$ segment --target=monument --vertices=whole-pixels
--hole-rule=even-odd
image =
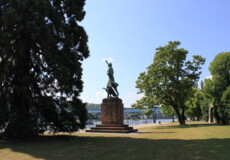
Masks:
[[[86,130],[86,132],[98,132],[117,133],[126,133],[135,132],[138,130],[123,124],[124,118],[124,107],[122,101],[119,97],[119,93],[117,89],[118,85],[119,84],[115,82],[114,76],[114,72],[112,67],[112,63],[109,63],[106,61],[108,68],[107,74],[109,79],[107,83],[107,85],[105,89],[107,93],[107,98],[102,99],[101,108],[101,124],[91,128],[90,130]]]
[[[209,123],[213,123],[217,121],[216,120],[214,116],[214,105],[212,104],[209,105],[208,117],[208,121]]]

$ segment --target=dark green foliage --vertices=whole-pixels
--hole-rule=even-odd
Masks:
[[[226,53],[221,53],[217,55],[213,61],[211,63],[209,69],[211,73],[212,77],[211,79],[206,79],[205,82],[205,87],[204,85],[203,93],[206,99],[208,99],[210,103],[214,105],[214,114],[218,124],[228,124],[230,119],[230,112],[228,102],[229,104],[229,98],[230,76],[230,52],[224,52]]]
[[[147,110],[143,110],[142,109],[141,114],[145,115],[149,117],[153,114],[153,111],[149,109],[145,109]]]
[[[157,104],[155,99],[153,98],[155,97],[144,96],[146,97],[142,97],[140,100],[136,100],[138,101],[134,104],[132,104],[132,107],[142,109],[146,109],[146,108],[150,109],[155,108],[159,106],[159,104]]]
[[[174,109],[170,106],[163,105],[162,104],[161,109],[162,114],[168,117],[172,117],[176,114],[175,113]]]
[[[83,27],[77,24],[85,17],[85,12],[83,9],[85,0],[1,0],[0,2],[0,97],[1,103],[0,109],[1,113],[0,122],[0,130],[5,129],[4,134],[8,137],[19,138],[30,137],[42,132],[48,127],[54,131],[72,132],[84,127],[86,119],[86,112],[85,105],[78,99],[83,87],[81,62],[90,55],[87,44],[88,39]],[[73,99],[70,103],[67,99]]]
[[[138,78],[136,87],[139,88],[140,92],[145,94],[145,97],[149,97],[154,103],[152,104],[161,104],[167,106],[173,107],[176,114],[181,125],[185,124],[185,113],[186,107],[185,103],[189,96],[189,92],[199,79],[201,72],[199,71],[204,63],[205,59],[197,55],[193,56],[193,61],[186,61],[186,57],[189,52],[182,48],[177,48],[181,43],[177,41],[174,42],[169,42],[167,46],[156,48],[157,52],[155,54],[154,60],[152,64],[148,67],[146,72],[141,73]]]
[[[190,92],[190,95],[188,99],[185,104],[186,104],[187,108],[186,113],[185,112],[186,116],[186,117],[190,118],[192,120],[198,120],[198,121],[202,118],[202,114],[201,105],[203,101],[203,97],[200,90],[197,88],[192,88]]]
[[[227,112],[226,119],[229,120],[230,120],[230,86],[223,92],[221,100],[225,109],[226,114]]]
[[[203,100],[201,104],[202,119],[207,122],[208,121],[209,115],[207,114],[209,114],[210,100],[206,98],[203,98]]]

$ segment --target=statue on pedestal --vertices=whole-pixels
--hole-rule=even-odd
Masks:
[[[129,125],[125,125],[124,122],[124,106],[121,99],[117,97],[119,96],[119,94],[117,90],[118,83],[115,82],[114,77],[114,72],[112,66],[112,64],[107,62],[108,66],[107,74],[109,78],[107,85],[105,89],[108,95],[108,97],[103,99],[101,105],[101,124],[99,124],[89,130],[86,130],[86,132],[96,132],[115,133],[124,133],[137,132],[137,129],[133,129],[133,127],[129,127]]]
[[[107,93],[107,97],[118,97],[119,95],[118,90],[117,92],[117,88],[119,84],[115,82],[114,77],[114,72],[112,67],[112,63],[108,63],[107,59],[106,62],[108,65],[108,67],[107,74],[109,78],[106,88],[102,88],[105,89]]]

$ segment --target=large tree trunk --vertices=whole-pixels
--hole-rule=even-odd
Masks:
[[[29,72],[30,68],[29,64],[30,60],[30,48],[28,47],[24,47],[27,46],[23,43],[17,42],[22,45],[24,44],[21,51],[15,53],[15,63],[14,70],[15,74],[13,82],[14,87],[13,85],[12,101],[10,110],[9,123],[6,129],[5,135],[9,138],[27,138],[33,136],[34,134],[31,117],[30,114],[31,100],[30,81],[30,74]]]
[[[183,123],[182,125],[183,125],[187,124],[185,122],[186,117],[185,116],[185,110],[186,109],[182,108],[181,115]]]
[[[19,95],[13,97],[13,103],[11,109],[11,113],[9,119],[9,123],[6,129],[5,135],[9,138],[26,138],[30,137],[34,135],[32,124],[29,113],[29,107],[27,102],[28,101],[24,99],[26,98]]]
[[[173,106],[174,109],[178,118],[179,124],[181,125],[185,125],[184,115],[182,115],[178,109],[178,107],[177,106]]]

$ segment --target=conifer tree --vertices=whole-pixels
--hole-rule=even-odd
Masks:
[[[83,89],[82,72],[82,61],[89,56],[89,52],[87,44],[88,38],[86,33],[83,27],[78,24],[82,21],[85,15],[83,8],[86,0],[2,0],[0,2],[0,125],[0,129],[6,137],[15,138],[22,138],[31,137],[48,129],[55,131],[72,132],[84,127],[86,119],[86,113],[85,104],[78,98]]]

